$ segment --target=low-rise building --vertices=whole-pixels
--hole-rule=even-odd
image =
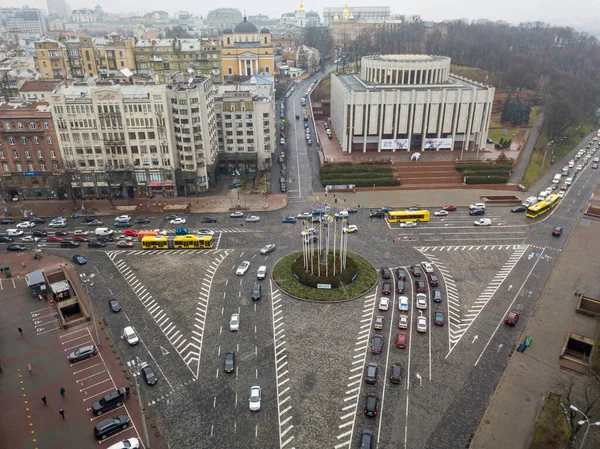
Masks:
[[[19,95],[23,101],[30,102],[48,102],[53,91],[57,88],[59,83],[51,81],[24,81],[19,89]]]

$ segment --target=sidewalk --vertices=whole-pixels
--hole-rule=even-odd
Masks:
[[[522,148],[517,165],[514,167],[513,172],[509,180],[509,183],[520,184],[525,172],[527,166],[531,157],[532,152],[538,138],[540,130],[544,121],[544,115],[542,111],[538,116],[534,125],[530,130],[528,138],[524,148]],[[512,155],[512,151],[505,153],[510,157],[516,157]],[[511,151],[513,146],[511,145]]]

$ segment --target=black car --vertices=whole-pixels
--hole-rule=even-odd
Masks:
[[[367,366],[366,372],[364,380],[365,380],[365,383],[371,384],[375,384],[377,381],[378,367],[376,363],[374,362],[370,362]]]
[[[102,421],[95,426],[94,430],[94,434],[97,439],[106,439],[110,435],[119,431],[122,429],[126,429],[129,425],[129,417],[126,415],[120,415]]]
[[[105,235],[97,236],[96,239],[100,242],[104,243],[113,242],[114,240],[114,238],[112,234],[110,235]]]
[[[224,364],[224,369],[226,373],[232,373],[235,369],[235,353],[233,352],[227,352],[225,357]]]
[[[372,449],[373,439],[374,441],[373,432],[369,429],[363,429],[362,431],[360,443],[360,449]]]
[[[47,231],[35,229],[31,231],[32,236],[37,237],[45,237],[48,235]]]
[[[350,207],[346,209],[348,213],[357,213],[358,211],[358,209],[353,207]]]
[[[485,209],[473,209],[469,211],[469,215],[474,216],[485,215]]]
[[[9,243],[13,241],[13,238],[6,236],[0,236],[0,243]]]
[[[28,220],[36,224],[44,224],[45,222],[46,221],[42,218],[38,217],[33,217]]]
[[[7,246],[7,251],[15,252],[26,251],[27,249],[27,247],[23,245],[17,244],[12,244]]]
[[[387,212],[393,210],[393,208],[389,206],[384,206],[380,208],[379,211],[383,212]]]
[[[369,417],[375,417],[377,413],[379,399],[377,394],[375,393],[369,393],[366,398],[366,400],[364,410],[365,415]]]
[[[371,217],[369,218],[384,218],[385,216],[385,212],[383,211],[373,211],[375,212],[370,212],[369,216]]]
[[[252,297],[251,295],[252,300],[260,300],[261,298],[262,288],[261,284],[257,283],[255,283],[252,290]]]
[[[436,287],[440,284],[439,283],[437,276],[434,274],[428,273],[430,274],[427,274],[428,281],[431,287]]]
[[[555,236],[560,237],[562,233],[562,227],[557,226],[555,227],[554,227],[552,231],[552,235]]]
[[[15,223],[15,220],[7,218],[5,218],[0,221],[1,226],[2,225],[13,224]]]
[[[146,217],[139,217],[141,218],[137,218],[135,221],[136,224],[146,224],[150,223],[150,219]]]
[[[168,221],[178,218],[179,218],[178,215],[169,215],[165,217],[165,220]]]
[[[387,280],[391,278],[390,270],[388,268],[382,267],[380,270],[382,278]]]
[[[106,245],[107,244],[101,241],[89,241],[88,244],[88,248],[104,248]]]
[[[425,293],[426,291],[426,287],[425,282],[420,280],[416,280],[415,283],[415,288],[417,293]]]
[[[98,218],[94,216],[83,217],[82,223],[87,224],[98,220]]]
[[[402,367],[399,363],[394,363],[394,364],[391,369],[390,376],[390,381],[391,383],[400,384],[402,381],[403,368]]]
[[[88,345],[80,348],[75,351],[71,352],[68,356],[68,360],[72,363],[87,359],[91,357],[97,353],[96,347],[93,345]]]
[[[113,298],[109,300],[109,306],[113,313],[118,313],[120,310],[121,312],[121,306],[119,302],[114,298]]]
[[[401,294],[403,294],[405,290],[405,281],[402,281],[400,280],[396,282],[396,293]]]
[[[115,221],[113,224],[114,227],[126,227],[124,228],[130,227],[132,226],[130,221]]]
[[[384,343],[384,339],[383,335],[379,334],[375,334],[372,339],[371,346],[371,353],[376,354],[380,354],[382,351]]]
[[[218,220],[214,217],[210,216],[208,217],[206,217],[202,218],[201,222],[204,223],[216,223],[217,221]]]
[[[141,372],[142,376],[148,385],[152,385],[156,384],[157,380],[157,377],[155,373],[151,367],[147,363],[143,363],[142,365]]]
[[[406,281],[406,272],[401,268],[397,268],[396,271],[396,276],[397,280],[402,281]]]
[[[102,221],[94,219],[93,221],[87,222],[87,225],[90,226],[101,226],[103,224]]]
[[[70,240],[60,241],[60,247],[63,248],[78,248],[80,244],[78,242],[68,241]]]
[[[421,210],[421,207],[417,206],[412,206],[404,210],[409,211],[416,211]]]
[[[229,186],[230,189],[235,189],[243,187],[241,183],[234,183]]]
[[[99,416],[108,411],[114,408],[122,406],[124,402],[126,396],[126,392],[125,388],[120,388],[105,395],[98,401],[92,404],[92,410],[95,415]]]
[[[409,269],[411,273],[414,277],[419,277],[421,276],[421,272],[418,266],[414,265],[410,265]]]
[[[281,183],[280,186],[280,190],[282,193],[286,193],[287,191],[287,187],[285,183]]]
[[[520,206],[513,207],[511,210],[511,212],[523,212],[527,210],[527,207],[524,205],[518,205]]]

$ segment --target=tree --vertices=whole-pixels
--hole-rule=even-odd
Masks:
[[[190,38],[194,38],[198,36],[187,28],[179,25],[177,25],[171,28],[165,28],[161,34],[160,33],[161,38],[172,39],[176,38],[179,39]]]
[[[325,27],[318,27],[310,26],[303,29],[303,43],[308,47],[316,48],[321,54],[322,58],[326,58],[332,54],[333,48],[333,40],[329,28]]]
[[[307,52],[305,50],[304,46],[300,46],[298,49],[297,59],[297,63],[298,67],[304,69],[308,69],[309,65],[309,60]]]
[[[597,378],[587,375],[581,379],[570,376],[564,376],[557,381],[554,387],[554,392],[561,395],[561,402],[564,406],[564,412],[561,410],[559,413],[565,413],[570,423],[570,430],[569,441],[572,442],[576,439],[578,433],[583,426],[578,423],[584,419],[581,414],[570,408],[571,404],[586,415],[591,422],[597,421],[600,416],[600,383]]]

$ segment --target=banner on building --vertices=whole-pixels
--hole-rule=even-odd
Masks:
[[[436,139],[426,139],[424,147],[425,150],[439,150],[437,149],[446,150],[451,150],[453,147],[453,143],[452,138],[438,138]]]
[[[381,151],[409,150],[409,143],[408,139],[381,139]]]

